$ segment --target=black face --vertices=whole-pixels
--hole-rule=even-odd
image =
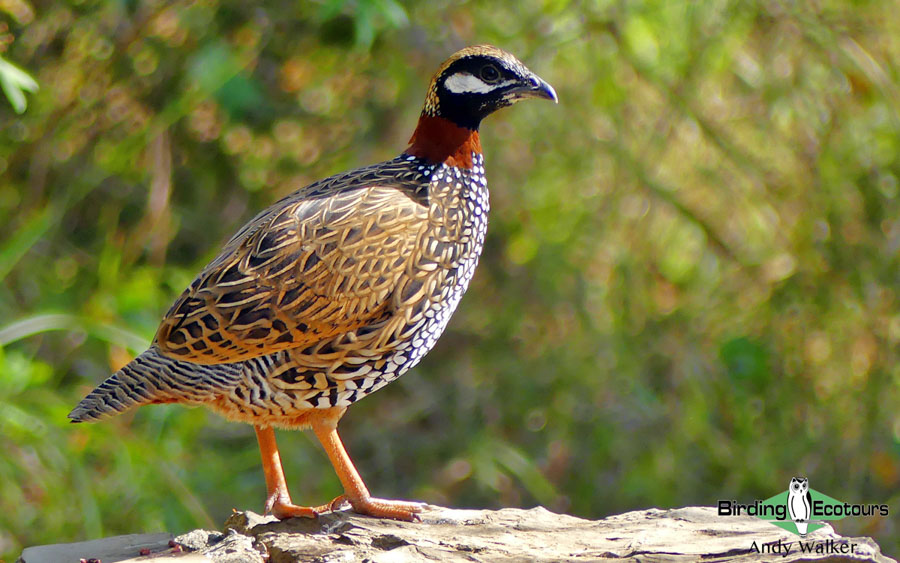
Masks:
[[[471,55],[459,59],[450,64],[440,75],[436,83],[436,92],[438,99],[439,115],[448,119],[456,124],[473,130],[477,129],[482,119],[497,109],[511,105],[521,99],[532,97],[544,98],[556,101],[556,94],[552,87],[534,74],[516,60],[508,60],[488,55]]]

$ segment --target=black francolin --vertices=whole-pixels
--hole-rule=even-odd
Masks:
[[[313,517],[346,501],[360,514],[413,520],[421,504],[371,498],[337,435],[337,423],[349,405],[388,384],[418,363],[440,336],[473,275],[485,237],[489,204],[478,130],[481,120],[496,110],[532,96],[557,101],[555,90],[511,55],[493,46],[474,46],[455,53],[438,70],[430,84],[423,110],[408,147],[398,158],[327,178],[294,192],[261,213],[234,235],[168,311],[149,349],[95,388],[68,416],[75,422],[95,421],[144,404],[181,403],[206,406],[230,419],[255,425],[269,497],[264,508],[278,517]],[[311,427],[325,448],[346,493],[317,509],[291,503],[272,427],[303,429]]]

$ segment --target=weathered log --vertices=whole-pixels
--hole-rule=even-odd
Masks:
[[[828,525],[802,538],[754,517],[719,517],[713,507],[690,507],[667,510],[652,509],[630,512],[594,521],[553,513],[545,509],[461,510],[429,506],[419,522],[403,522],[365,517],[346,511],[323,515],[317,519],[292,519],[282,522],[250,512],[235,512],[225,524],[225,532],[197,530],[174,538],[177,548],[168,547],[170,535],[148,535],[142,544],[154,554],[139,558],[134,535],[74,544],[26,548],[19,560],[24,563],[64,562],[100,556],[101,548],[117,545],[125,550],[118,554],[103,550],[102,563],[121,561],[211,561],[217,563],[282,563],[304,561],[334,562],[339,561],[401,562],[412,561],[595,561],[613,559],[628,561],[821,561],[837,558],[884,563],[890,561],[871,538],[842,538]]]

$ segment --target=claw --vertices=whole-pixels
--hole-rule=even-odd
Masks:
[[[340,509],[344,505],[350,503],[350,501],[346,495],[342,494],[337,497],[335,497],[332,501],[328,503],[328,507],[329,511],[333,512]]]

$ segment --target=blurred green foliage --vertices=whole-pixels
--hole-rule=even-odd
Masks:
[[[350,451],[374,493],[458,506],[494,507],[536,504],[592,518],[631,509],[765,498],[785,489],[793,474],[808,475],[813,488],[849,502],[889,502],[891,518],[846,519],[837,530],[876,536],[888,552],[900,552],[900,185],[900,20],[892,1],[748,2],[428,2],[373,0],[311,2],[12,0],[0,4],[0,55],[41,85],[24,91],[28,110],[0,101],[0,453],[0,558],[14,558],[25,545],[80,540],[110,534],[217,527],[233,507],[262,509],[264,483],[252,430],[194,409],[152,406],[98,425],[69,426],[64,416],[88,390],[149,343],[162,313],[225,239],[262,207],[314,179],[397,155],[414,127],[430,72],[457,47],[486,41],[509,49],[558,89],[561,105],[525,104],[490,118],[482,130],[494,209],[482,264],[446,335],[419,368],[350,410],[341,427]],[[336,496],[340,486],[319,447],[305,433],[281,433],[280,440],[294,500],[315,505]]]

